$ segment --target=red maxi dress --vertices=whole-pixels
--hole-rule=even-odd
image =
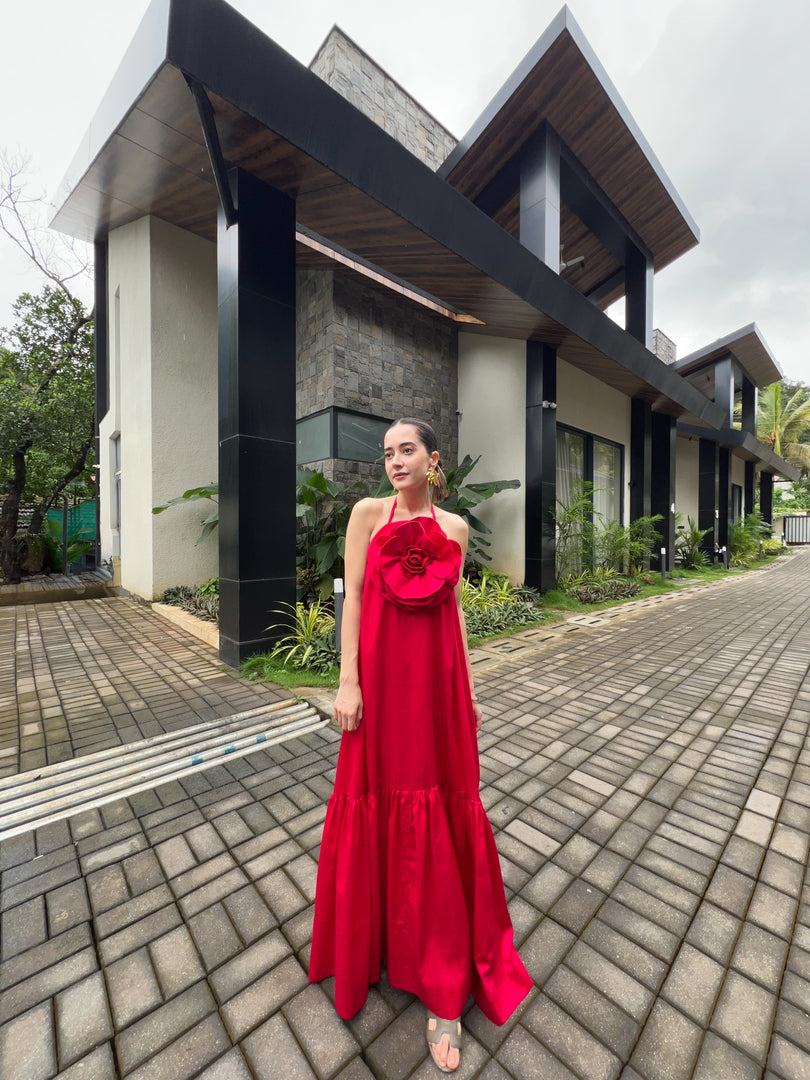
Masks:
[[[335,1006],[341,1017],[349,1019],[365,1004],[369,985],[379,980],[382,959],[391,985],[417,995],[431,1012],[448,1019],[460,1016],[470,993],[489,1020],[502,1025],[533,985],[516,951],[494,837],[479,796],[479,765],[474,716],[454,590],[460,570],[461,548],[446,536],[434,517],[392,522],[396,499],[388,523],[370,539],[365,573],[359,646],[359,675],[364,707],[360,728],[342,736],[334,790],[327,809],[319,861],[309,979],[314,982],[335,974]]]

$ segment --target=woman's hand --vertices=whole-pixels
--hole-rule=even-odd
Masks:
[[[362,694],[358,685],[340,686],[335,700],[334,711],[335,720],[341,727],[343,731],[350,732],[354,731],[359,727],[363,712]]]
[[[476,733],[479,734],[482,728],[482,708],[476,699],[472,704],[476,723]]]

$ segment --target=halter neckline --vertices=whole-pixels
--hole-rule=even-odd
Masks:
[[[398,496],[395,496],[392,506],[391,512],[389,516],[388,523],[391,523],[397,506],[397,500]],[[431,502],[431,514],[434,521],[436,520],[435,508]],[[427,516],[425,515],[418,515],[421,516]]]

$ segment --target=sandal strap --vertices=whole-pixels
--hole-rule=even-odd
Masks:
[[[460,1018],[453,1020],[446,1020],[438,1017],[433,1014],[428,1014],[427,1042],[437,1045],[445,1035],[449,1038],[449,1047],[462,1050],[462,1032]],[[434,1030],[431,1029],[430,1021],[434,1021],[436,1025]]]

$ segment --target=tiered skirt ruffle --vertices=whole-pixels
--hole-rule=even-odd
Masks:
[[[341,1017],[351,1018],[365,1003],[369,985],[378,982],[383,961],[391,985],[417,995],[431,1011],[446,1019],[461,1015],[469,993],[490,1021],[502,1025],[533,985],[515,949],[494,838],[480,799],[434,789],[397,791],[385,789],[355,797],[335,793],[329,801],[319,862],[318,889],[310,970],[312,982],[335,975],[335,1006]]]

